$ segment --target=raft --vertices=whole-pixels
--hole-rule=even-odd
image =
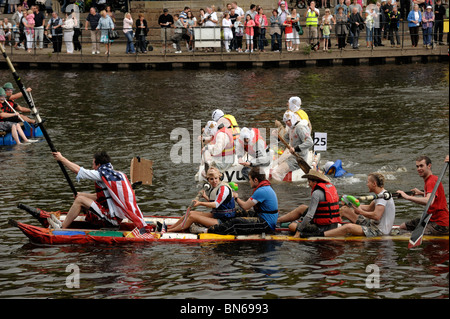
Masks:
[[[128,220],[124,220],[117,229],[93,229],[85,228],[51,229],[46,226],[39,227],[23,223],[10,219],[9,224],[20,229],[33,243],[53,245],[64,244],[87,244],[91,243],[112,244],[141,243],[166,242],[194,243],[209,242],[268,241],[298,241],[305,242],[326,241],[330,242],[335,241],[346,242],[379,241],[403,241],[408,242],[410,238],[410,233],[396,235],[373,237],[358,236],[336,237],[321,237],[295,238],[289,234],[286,228],[277,228],[274,234],[236,235],[222,235],[206,233],[197,234],[185,233],[175,233],[167,232],[162,234],[157,232],[151,232],[149,237],[145,238],[135,237],[132,232],[134,226]],[[46,222],[46,216],[50,214],[55,214],[63,221],[66,214],[58,212],[48,212],[28,206],[20,204],[19,207],[30,213],[40,221],[43,226]],[[157,221],[169,225],[175,223],[179,217],[159,216],[149,216],[144,218],[147,224],[156,226]],[[448,241],[449,237],[447,236],[424,236],[422,241]],[[86,226],[87,222],[84,220],[84,216],[80,216],[70,225],[74,227]]]
[[[40,128],[41,127],[35,127],[32,125],[25,125],[21,128],[23,128],[24,133],[27,138],[34,138],[43,137],[43,134]],[[5,146],[16,145],[16,143],[12,136],[11,132],[7,133],[3,131],[0,131],[0,146]]]
[[[229,168],[223,172],[224,182],[233,182],[238,183],[247,181],[242,172],[243,166],[238,163],[236,154],[234,161],[230,168]],[[305,174],[302,169],[296,169],[298,170],[288,172],[284,177],[283,182],[305,182],[306,184],[306,179],[302,179],[302,176]],[[271,178],[272,173],[276,167],[275,159],[277,158],[274,151],[271,148],[270,152],[273,160],[270,165],[264,168],[264,171],[267,179]],[[320,153],[316,153],[313,151],[309,151],[307,158],[304,160],[312,167],[314,162],[319,164],[320,158]],[[195,181],[200,182],[206,181],[206,178],[201,174],[204,170],[204,165],[205,164],[201,163],[195,176]]]

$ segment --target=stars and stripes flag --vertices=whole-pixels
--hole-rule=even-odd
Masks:
[[[118,215],[128,219],[137,227],[138,231],[146,226],[146,222],[140,209],[137,204],[134,192],[128,179],[124,173],[114,170],[112,164],[108,163],[100,166],[98,170],[109,192],[115,206]]]
[[[131,232],[135,238],[147,238],[151,239],[155,238],[155,235],[151,233],[147,232],[148,231],[144,228],[140,229],[136,227],[137,228],[134,228],[132,232]]]

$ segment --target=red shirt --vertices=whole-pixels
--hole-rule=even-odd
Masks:
[[[449,211],[447,205],[444,189],[442,183],[440,183],[436,192],[435,198],[433,203],[428,210],[427,214],[432,214],[430,220],[441,226],[449,226]],[[425,196],[430,193],[432,193],[434,187],[437,181],[438,177],[435,175],[430,175],[425,181],[425,185],[424,189],[425,193]]]
[[[286,21],[284,22],[288,24],[289,25],[285,26],[285,33],[288,34],[293,32],[292,21]]]

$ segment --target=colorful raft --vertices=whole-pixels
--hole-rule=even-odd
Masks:
[[[32,125],[25,125],[24,127],[23,125],[23,130],[27,138],[36,138],[41,137],[44,135],[39,127],[35,127]],[[2,131],[0,131],[0,146],[5,146],[16,145],[16,143],[12,136],[11,132],[7,133]]]
[[[54,245],[57,244],[85,244],[92,243],[113,244],[167,242],[197,243],[206,242],[226,242],[249,241],[341,241],[349,242],[352,241],[383,241],[387,240],[400,241],[409,241],[410,237],[409,233],[398,235],[374,237],[369,238],[364,236],[332,237],[323,237],[295,238],[288,233],[285,228],[280,228],[273,234],[241,235],[242,236],[228,235],[223,235],[204,233],[200,234],[182,233],[174,233],[168,232],[161,234],[153,231],[148,238],[135,237],[132,231],[133,226],[129,221],[124,220],[118,229],[102,229],[76,228],[55,230],[46,227],[47,218],[51,213],[24,205],[18,206],[30,213],[40,221],[43,227],[39,227],[23,223],[10,219],[9,222],[12,226],[18,227],[33,243]],[[158,221],[162,223],[171,224],[175,223],[179,219],[175,217],[149,216],[144,218],[148,224],[155,225]],[[429,241],[444,240],[448,241],[449,237],[448,236],[424,236],[423,241]],[[87,226],[83,216],[79,216],[72,224],[74,227]],[[65,213],[51,212],[62,219],[65,217]]]

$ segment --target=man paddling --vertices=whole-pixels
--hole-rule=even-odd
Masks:
[[[427,212],[431,217],[424,232],[424,235],[444,235],[449,233],[449,210],[447,204],[443,185],[440,182],[435,197]],[[416,160],[416,167],[418,175],[423,178],[425,184],[423,192],[416,188],[412,189],[413,195],[407,195],[404,191],[398,190],[397,192],[405,199],[420,205],[426,205],[430,197],[438,179],[438,176],[432,174],[432,163],[429,157],[425,156],[419,156]],[[400,225],[400,229],[412,231],[416,228],[420,220],[420,216]]]
[[[95,181],[95,194],[82,193],[78,193],[73,204],[61,226],[63,228],[68,228],[74,219],[81,213],[82,209],[87,210],[86,221],[102,227],[111,227],[118,226],[123,219],[127,218],[140,230],[144,230],[147,228],[142,213],[137,205],[135,195],[130,183],[126,175],[113,169],[109,155],[106,152],[102,151],[94,154],[92,162],[92,170],[85,169],[63,157],[60,152],[53,152],[53,157],[73,172],[77,174],[77,180],[86,179]],[[49,223],[56,228],[60,228],[53,219],[49,219]]]
[[[283,117],[283,119],[287,126],[288,130],[284,137],[285,141],[288,138],[290,147],[286,149],[282,156],[278,160],[278,164],[272,173],[273,180],[274,179],[281,182],[289,171],[293,171],[299,169],[300,167],[296,158],[293,154],[296,153],[303,158],[307,157],[309,150],[313,147],[314,143],[311,137],[311,133],[306,120],[302,120],[298,121],[298,117],[291,111],[286,111]],[[275,134],[277,134],[278,130],[274,130]]]
[[[337,228],[338,224],[341,220],[339,212],[339,197],[336,188],[330,181],[330,179],[321,172],[311,169],[308,174],[303,175],[302,178],[307,178],[309,186],[312,190],[311,195],[311,199],[309,207],[303,204],[285,215],[279,218],[277,222],[281,223],[293,221],[289,226],[290,231],[295,232],[295,237],[305,237],[314,236],[327,230]],[[301,218],[303,216],[302,221],[295,222]]]

